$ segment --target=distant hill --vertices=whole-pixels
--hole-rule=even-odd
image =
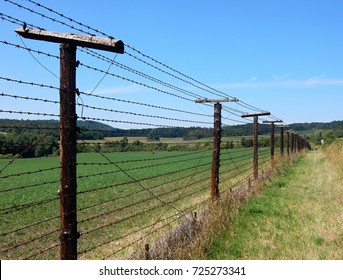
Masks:
[[[314,123],[295,123],[290,125],[290,128],[296,131],[303,132],[301,131],[306,131],[325,130],[343,130],[343,121],[333,121],[329,123],[312,122]]]
[[[191,140],[194,139],[199,139],[212,136],[212,129],[210,128],[193,127],[187,128],[182,127],[164,128],[136,129],[125,130],[111,127],[111,126],[98,122],[78,121],[77,125],[80,129],[78,136],[79,139],[86,139],[90,140],[99,139],[103,139],[104,137],[147,136],[153,133],[155,137],[160,137],[173,138],[180,137]],[[42,132],[51,131],[51,134],[58,138],[59,136],[59,121],[55,120],[26,120],[4,119],[0,119],[0,132],[7,133],[20,133],[41,134]],[[309,123],[295,123],[290,125],[290,129],[291,129],[309,136],[314,133],[320,131],[343,131],[343,121],[334,121],[329,123],[321,123],[317,122]],[[253,124],[243,124],[245,125],[223,126],[222,131],[222,136],[248,136],[252,135],[253,128]],[[264,124],[259,124],[259,135],[268,134],[270,131],[270,125]]]
[[[6,119],[0,119],[0,132],[7,133],[22,133],[39,134],[48,132],[52,135],[58,138],[59,136],[59,120],[28,120]],[[80,128],[79,135],[79,139],[103,139],[104,137],[117,136],[118,134],[122,134],[120,129],[116,129],[108,125],[98,122],[78,121],[76,125]]]

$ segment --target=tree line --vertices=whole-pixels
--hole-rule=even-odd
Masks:
[[[125,130],[114,128],[108,125],[97,122],[78,121],[78,140],[103,140],[107,137],[123,137],[118,141],[108,141],[101,144],[95,144],[79,142],[78,147],[79,152],[93,152],[97,150],[104,152],[129,151],[160,151],[183,150],[210,149],[212,144],[189,143],[179,144],[173,144],[159,143],[159,138],[182,138],[186,141],[197,140],[212,137],[213,128],[191,127],[187,128],[183,127],[162,128],[150,129],[135,129]],[[24,120],[0,119],[0,157],[40,157],[59,154],[59,121],[55,120]],[[327,143],[331,143],[334,139],[343,137],[343,121],[336,121],[329,123],[299,123],[290,125],[290,128],[304,134],[307,139],[318,145],[322,139]],[[252,147],[253,143],[251,137],[253,129],[252,123],[243,125],[229,126],[222,126],[222,137],[228,137],[237,136],[241,140],[233,141],[224,141],[221,146],[228,149],[246,147]],[[269,135],[270,131],[270,126],[266,124],[259,124],[259,134]],[[129,143],[126,137],[142,137],[146,137],[147,143],[139,141]],[[260,137],[259,145],[266,147],[270,145],[270,141],[268,137]]]

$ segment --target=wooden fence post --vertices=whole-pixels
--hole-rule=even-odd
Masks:
[[[77,259],[77,238],[78,240],[77,223],[76,194],[76,179],[77,175],[76,170],[76,121],[77,121],[75,97],[76,83],[76,46],[71,44],[62,44],[60,47],[60,164],[61,168],[60,173],[60,192],[59,190],[60,200],[61,228],[60,238],[61,246],[61,259],[67,260],[73,260]]]
[[[272,164],[274,163],[274,158],[275,142],[275,123],[282,122],[282,120],[274,120],[272,121],[263,121],[263,123],[269,123],[271,124],[271,128],[270,145],[270,152]]]
[[[284,126],[280,126],[280,152],[282,158],[284,155]]]
[[[60,164],[61,168],[60,173],[60,187],[59,191],[60,201],[61,230],[60,235],[60,258],[73,260],[77,259],[77,240],[79,236],[77,229],[76,186],[76,180],[77,176],[76,169],[76,144],[77,132],[76,121],[77,121],[75,96],[76,92],[76,47],[80,46],[124,54],[124,43],[120,40],[113,38],[102,38],[95,36],[55,32],[47,31],[43,29],[36,29],[18,28],[14,31],[25,38],[56,43],[62,43],[60,47]]]
[[[211,180],[211,199],[215,199],[219,198],[219,175],[220,159],[220,155],[221,133],[221,109],[222,107],[220,103],[216,103],[214,106],[214,122],[213,143],[212,159]]]
[[[258,179],[258,116],[261,116],[270,115],[270,112],[262,112],[260,113],[248,114],[244,114],[240,117],[246,118],[247,117],[253,117],[254,121],[253,126],[253,169],[253,175],[255,180]]]
[[[294,132],[291,132],[291,152],[293,155],[294,151]]]
[[[254,115],[253,133],[253,171],[254,179],[258,179],[258,116],[256,115],[255,117]]]
[[[210,99],[206,98],[204,99],[198,99],[194,102],[199,103],[214,103],[214,120],[213,143],[212,157],[211,180],[211,196],[212,200],[216,200],[220,197],[219,190],[219,178],[220,156],[221,132],[221,110],[222,106],[219,102],[237,102],[238,100],[234,98],[216,99]]]

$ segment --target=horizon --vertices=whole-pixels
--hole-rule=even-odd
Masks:
[[[59,123],[59,120],[55,119],[46,119],[48,120],[40,119],[18,119],[0,118],[0,121],[6,120],[13,121],[31,121],[36,122],[34,121],[41,122],[48,122],[53,121]],[[302,122],[292,123],[288,124],[289,126],[301,124],[329,124],[337,122],[342,122],[343,124],[343,119],[341,120],[335,120],[327,122]],[[160,129],[162,128],[132,128],[126,129],[118,128],[102,122],[96,121],[92,122],[104,125],[109,126],[114,129],[123,130],[141,130],[139,129],[145,130],[149,130]],[[232,126],[236,126],[253,125],[253,123],[249,123],[245,124],[239,124],[223,125],[223,127]],[[194,128],[210,128],[208,127],[195,126],[185,127],[179,126],[179,127],[173,127],[175,128],[185,128],[189,129]],[[80,119],[76,121],[80,122],[88,123],[87,121]],[[265,125],[267,126],[271,124],[269,124],[259,123],[259,125]],[[168,127],[165,128],[168,129]]]
[[[233,96],[241,100],[236,104],[226,103],[223,115],[226,119],[224,125],[234,125],[252,121],[239,118],[242,112],[262,110],[272,112],[271,119],[282,119],[285,124],[319,122],[326,123],[343,118],[341,106],[343,102],[343,70],[340,66],[343,62],[343,36],[340,31],[343,21],[340,12],[343,8],[343,2],[337,0],[323,1],[289,1],[280,4],[267,0],[263,4],[252,1],[241,3],[219,0],[190,2],[178,1],[159,3],[153,0],[144,2],[134,0],[119,4],[106,1],[99,1],[85,5],[79,0],[69,3],[40,0],[39,2],[55,11],[95,29],[100,37],[109,34],[124,41],[126,52],[139,56],[143,52],[142,58],[178,77],[178,79],[149,67],[126,53],[122,55],[102,52],[98,53],[106,58],[106,62],[78,47],[77,59],[102,71],[96,71],[81,65],[77,70],[77,86],[82,92],[94,94],[102,98],[96,98],[83,95],[77,101],[78,116],[105,119],[105,123],[114,127],[113,121],[121,128],[138,128],[142,126],[191,126],[190,122],[206,123],[205,126],[211,127],[213,109],[208,106],[191,103],[196,97]],[[33,51],[39,51],[58,57],[58,44],[22,39],[13,31],[24,22],[53,31],[79,33],[69,26],[80,28],[75,22],[70,22],[27,0],[14,5],[4,0],[2,15],[2,30],[1,59],[6,66],[2,69],[0,76],[18,81],[25,81],[59,87],[59,61],[54,57],[47,57]],[[38,88],[16,82],[0,79],[1,92],[12,96],[2,96],[1,117],[10,118],[40,118],[33,114],[29,115],[22,112],[27,111],[52,114],[58,117],[58,106],[46,102],[39,105],[37,101],[24,100],[13,96],[29,97],[59,100],[55,89]],[[115,63],[120,63],[172,85],[171,90],[151,79],[145,87],[146,77],[137,78],[133,72],[128,74]],[[184,111],[196,113],[199,117],[185,115]],[[43,14],[42,16],[29,12],[25,7]],[[63,24],[51,20],[47,17],[60,19]],[[166,112],[157,107],[172,109]],[[105,109],[97,111],[89,106]],[[148,109],[141,104],[149,105]]]

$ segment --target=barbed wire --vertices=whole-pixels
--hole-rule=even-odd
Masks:
[[[50,113],[31,112],[27,111],[23,111],[7,110],[2,110],[1,108],[0,113],[3,113],[15,114],[26,115],[30,115],[50,117],[59,117],[59,115]]]
[[[34,10],[30,8],[24,6],[20,4],[10,0],[4,0],[2,1],[7,2],[19,8],[27,11],[33,14],[35,14],[43,18],[49,19],[50,20],[56,23],[58,23],[73,29],[78,31],[82,33],[85,33],[84,30],[78,28],[74,26],[59,20],[55,18],[53,18],[49,16]]]
[[[102,35],[106,37],[110,37],[111,36],[103,32],[88,25],[84,24],[81,22],[77,21],[74,19],[70,17],[65,16],[65,15],[54,10],[42,4],[32,0],[25,0],[33,4],[44,9],[61,17],[69,21],[93,31]],[[84,33],[91,35],[94,35],[82,30],[78,30]],[[74,28],[72,27],[72,29],[76,29]]]
[[[89,209],[103,205],[107,203],[112,203],[118,200],[131,198],[129,197],[134,196],[135,196],[145,191],[141,189],[136,191],[135,191],[125,195],[117,196],[113,198],[107,199],[98,203],[89,205],[78,209],[81,212],[85,210],[89,210]],[[180,181],[191,178],[194,176],[194,172],[193,174],[188,174],[183,176],[179,176],[176,178],[170,179],[172,180],[164,181],[163,183],[159,183],[149,187],[150,191],[151,190],[163,187],[161,186],[166,186],[177,182]],[[201,174],[208,171],[208,169],[204,170],[198,170],[197,174]]]
[[[199,84],[205,88],[210,93],[215,94],[218,96],[227,98],[228,97],[233,97],[212,87],[211,87],[187,75],[186,75],[179,71],[159,61],[148,55],[147,55],[133,47],[128,44],[125,45],[138,54],[157,64],[162,66],[179,75]],[[54,10],[35,1],[27,0],[29,2],[48,11],[57,15],[62,18],[66,19],[69,21],[93,31],[102,35],[108,37],[112,38],[113,37],[101,31],[83,23],[75,20],[60,13]],[[48,16],[42,13],[40,13],[15,2],[10,0],[4,0],[4,1],[30,12],[38,15],[42,17],[63,25],[86,34],[93,36],[93,34],[82,29],[76,27],[72,25]],[[248,108],[255,111],[266,111],[260,109],[245,102],[241,101],[240,100],[239,105],[243,107]],[[190,83],[188,80],[184,82]],[[138,59],[141,61],[143,59]]]
[[[27,175],[31,175],[43,172],[55,170],[62,168],[60,166],[58,167],[43,168],[38,170],[32,171],[27,171],[20,173],[11,174],[2,176],[0,176],[0,179],[4,179],[6,178],[22,176]]]
[[[103,260],[108,258],[120,252],[138,242],[146,238],[150,235],[153,234],[163,228],[170,225],[172,223],[181,218],[179,217],[176,218],[169,223],[167,223],[156,229],[152,232],[151,231],[143,236],[140,237],[127,245],[104,257]],[[185,212],[189,212],[195,209],[201,205],[209,201],[209,199],[205,199],[205,200],[198,203],[192,206],[185,209]],[[144,230],[152,227],[156,225],[158,223],[154,222],[150,225],[145,227]],[[174,215],[170,216],[173,217]]]
[[[60,246],[60,241],[59,243],[55,243],[52,245],[48,247],[41,250],[38,250],[36,253],[32,254],[25,258],[22,259],[24,260],[28,260],[33,258],[34,257],[41,255],[47,251],[54,249]]]
[[[6,15],[0,12],[0,17],[1,19],[9,22],[15,24],[20,25],[24,24],[24,21],[18,19],[8,15]],[[38,29],[42,29],[42,28],[27,22],[25,22],[28,27],[32,27]]]
[[[104,225],[93,228],[83,232],[83,233],[79,234],[82,236],[86,235],[98,230],[112,226],[119,223],[147,213],[157,209],[161,207],[166,206],[166,203],[162,203],[162,204],[155,206],[154,206],[151,208],[145,209],[145,210],[138,213],[136,213],[127,217],[122,218],[116,221],[111,222]],[[205,190],[205,188],[201,188],[203,189],[197,190],[181,198],[185,198],[196,194],[200,192]],[[168,205],[171,205],[171,203],[174,203],[180,199],[176,199],[168,202]],[[183,212],[183,211],[178,210],[178,213]],[[208,188],[206,185],[206,189]],[[174,206],[171,208],[175,208]]]
[[[117,213],[120,211],[128,209],[128,208],[136,206],[143,203],[147,203],[155,198],[153,197],[149,197],[138,201],[126,204],[125,205],[97,215],[78,221],[79,224],[86,222],[88,222],[101,217],[111,215],[109,214]],[[177,191],[184,190],[185,188],[184,186],[180,186],[180,187],[168,190],[159,196],[162,197],[170,195]],[[188,186],[186,186],[186,188],[190,186],[193,185],[197,184],[201,182],[207,181],[211,178],[207,177],[209,178],[202,179],[194,182]],[[177,198],[173,200],[173,203],[180,201],[183,198]],[[134,214],[140,215],[140,213],[145,213],[145,209],[144,211]],[[162,206],[166,206],[165,204]]]
[[[126,233],[126,234],[116,238],[117,239],[112,239],[109,241],[105,241],[99,244],[95,247],[88,248],[78,252],[78,254],[80,254],[81,255],[91,251],[104,245],[106,245],[114,241],[122,239],[139,232],[143,231],[148,228],[152,226],[153,225],[148,225],[144,227],[143,227],[133,231],[133,232]],[[177,214],[175,214],[171,217],[177,217],[173,220],[175,221],[179,219],[179,215]],[[164,220],[171,218],[169,217]],[[131,243],[130,246],[132,245]],[[153,224],[154,226],[154,223]]]
[[[84,104],[77,104],[85,108],[87,108],[95,110],[110,112],[115,113],[124,114],[137,116],[150,118],[154,118],[166,120],[171,121],[184,122],[202,124],[212,124],[212,122],[199,121],[183,119],[166,117],[165,116],[151,115],[139,113],[132,112],[126,111],[116,110],[114,109],[104,108],[93,106],[87,105],[83,103]]]
[[[210,165],[210,163],[205,163],[195,166],[188,167],[174,171],[171,171],[167,173],[154,175],[152,176],[146,177],[139,179],[140,182],[162,177],[165,176],[174,175],[180,172],[182,172],[196,168],[197,168]],[[137,183],[135,182],[138,180],[130,180],[132,181],[118,183],[113,185],[104,186],[96,188],[80,191],[79,190],[78,194],[83,194],[111,188],[118,186],[120,186]],[[112,171],[108,172],[110,173],[98,173],[94,175],[87,175],[77,177],[79,178],[87,178],[90,176],[97,176],[102,175],[111,174],[114,172]]]
[[[159,109],[166,110],[183,113],[195,115],[199,116],[212,117],[211,115],[187,111],[174,108],[170,108],[161,106],[154,105],[146,103],[132,101],[121,99],[110,97],[103,96],[92,93],[82,92],[84,91],[80,91],[78,92],[82,95],[89,96],[103,99],[108,100],[127,103],[137,105]],[[24,81],[16,79],[0,76],[0,79],[8,82],[12,82],[22,84],[39,87],[52,89],[59,90],[59,87],[58,87],[51,85],[35,83],[35,82]]]
[[[1,250],[0,253],[5,253],[16,249],[29,244],[46,237],[56,233],[60,231],[60,229],[56,229],[47,233],[42,234],[32,238],[24,242],[20,243],[8,248]]]
[[[118,67],[134,74],[147,79],[154,82],[179,92],[195,98],[205,98],[188,90],[184,89],[181,88],[153,77],[147,74],[132,68],[128,66],[118,62],[114,62],[113,64]],[[101,55],[91,50],[83,50],[83,52],[94,57],[107,62],[110,62],[110,59],[103,55]]]
[[[189,76],[182,73],[163,63],[140,51],[128,44],[125,44],[128,48],[142,56],[170,70],[175,73],[201,85],[208,89],[212,90],[211,94],[215,92],[217,96],[226,97],[232,97],[209,86],[196,80]],[[75,20],[60,13],[54,10],[35,1],[27,0],[27,1],[36,5],[37,6],[42,8],[63,18],[78,25],[85,27],[88,29],[107,37],[114,37],[83,23]],[[10,0],[5,0],[3,1],[8,2],[18,7],[26,10],[30,12],[38,15],[42,17],[50,20],[79,31],[86,34],[94,35],[90,33],[71,25],[41,13],[35,11],[24,6],[14,2]],[[189,83],[189,81],[183,81]],[[194,86],[196,85],[190,83]]]
[[[41,206],[41,205],[50,203],[58,200],[59,198],[60,197],[57,197],[53,198],[45,199],[41,200],[32,202],[19,205],[11,206],[12,207],[1,208],[0,211],[1,212],[0,215],[5,215],[10,213],[19,211],[25,209],[37,206]]]
[[[13,43],[3,40],[0,40],[0,43],[4,45],[11,46],[20,49],[24,50],[41,55],[42,55],[53,58],[60,59],[60,57],[56,55],[55,55],[45,52],[38,50],[33,49],[26,46],[23,46]]]
[[[165,163],[167,162],[162,162],[155,164],[139,166],[140,167],[134,167],[126,169],[124,170],[127,171],[139,170],[143,169],[155,167],[173,165],[171,164],[179,163],[183,163],[188,161],[192,161],[200,159],[203,159],[203,154],[202,156],[194,158],[183,159],[181,160],[172,161]],[[121,170],[117,170],[113,171],[109,171],[111,172],[106,174],[111,174],[121,172]],[[114,162],[117,164],[118,164],[118,162]],[[210,163],[209,161],[208,163]],[[104,175],[103,173],[102,175]],[[112,164],[113,166],[113,163]]]
[[[85,64],[81,62],[80,63],[79,65],[91,70],[102,73],[106,73],[106,74],[119,79],[142,86],[155,91],[165,94],[187,101],[194,103],[194,100],[163,90],[149,85],[142,82],[137,81],[130,78],[125,77],[112,73],[110,73],[96,67]]]
[[[45,219],[32,224],[26,225],[22,227],[6,232],[0,234],[0,236],[4,236],[19,232],[20,231],[25,230],[31,227],[37,226],[60,218],[60,216],[55,216],[53,217],[47,218]]]
[[[48,103],[59,104],[59,101],[50,100],[46,99],[39,98],[37,97],[21,96],[16,95],[2,92],[1,94],[0,92],[0,97],[7,97],[16,99],[20,99],[34,101],[38,101]]]
[[[10,82],[21,84],[33,86],[39,87],[52,89],[56,90],[60,90],[60,88],[52,85],[42,84],[20,80],[7,77],[0,76],[0,79],[5,81]]]
[[[106,142],[86,142],[82,140],[77,145],[88,145],[107,162],[81,162],[76,165],[82,167],[94,166],[114,168],[96,173],[83,171],[76,178],[83,182],[92,177],[121,174],[106,185],[102,182],[87,184],[81,185],[76,194],[86,202],[77,210],[83,217],[77,222],[82,225],[94,223],[81,233],[82,237],[127,221],[135,222],[138,217],[157,210],[164,214],[154,216],[154,221],[148,225],[141,221],[138,229],[131,228],[113,240],[119,240],[142,231],[138,238],[118,250],[105,258],[113,255],[175,222],[193,206],[186,208],[180,203],[191,197],[195,197],[208,189],[207,183],[210,178],[205,174],[209,169],[210,161],[203,162],[205,156],[209,155],[208,149],[180,154],[174,154],[145,159],[139,158],[114,161],[94,145],[106,145]],[[92,71],[107,75],[180,99],[194,103],[193,98],[203,97],[194,92],[182,88],[110,59],[91,50],[81,49],[86,54],[111,64],[106,71],[80,62],[80,65]],[[230,149],[222,153],[220,174],[222,182],[229,182],[223,189],[223,192],[246,179],[252,168],[250,159],[252,150],[242,152],[238,149]],[[129,45],[125,46],[132,51],[124,51],[127,56],[178,80],[188,84],[207,93],[226,98],[231,96],[213,88],[161,62]],[[44,233],[37,231],[39,235],[30,235],[35,227],[47,226],[49,222],[56,220],[60,216],[51,216],[9,229],[0,236],[6,236],[30,229],[28,238],[6,248],[0,253],[13,251],[44,239],[59,231],[53,230]],[[3,0],[9,3],[36,15],[86,34],[90,33],[73,25],[73,23],[108,37],[105,33],[66,16],[33,0],[26,1],[68,20],[72,25],[24,6],[12,0]],[[129,115],[145,118],[160,119],[167,121],[212,125],[213,122],[174,117],[163,116],[152,113],[147,114],[131,111],[119,110],[86,104],[83,101],[77,105],[92,110]],[[212,117],[212,115],[141,102],[103,96],[93,93],[97,87],[89,93],[78,91],[81,95],[111,101],[120,102],[162,110],[203,117]],[[90,123],[94,121],[117,123],[149,127],[146,131],[138,132],[145,136],[150,128],[175,128],[164,123],[157,124],[118,119],[84,116],[82,112],[80,119]],[[0,208],[0,215],[15,214],[19,211],[48,204],[57,201],[60,197],[48,198],[37,197],[35,201]],[[45,180],[38,182],[25,182],[21,185],[9,186],[0,189],[0,193],[19,192],[36,188],[58,183],[58,180]],[[10,93],[2,91],[0,97],[29,101],[59,104],[57,100]],[[112,64],[126,71],[163,87],[162,89],[143,82],[108,72]],[[59,169],[61,167],[51,167],[2,175],[0,179],[11,179],[16,176],[34,176],[50,171]],[[104,194],[100,191],[120,189],[125,186],[134,186],[126,193],[88,201],[87,194]],[[0,40],[1,44],[51,58],[60,59],[59,56],[12,43],[5,40]],[[7,82],[50,89],[54,91],[61,89],[53,85],[35,83],[0,76],[0,79]],[[59,117],[59,115],[46,112],[33,112],[5,109],[1,113],[50,117]],[[268,149],[259,149],[259,164],[264,167],[271,162]],[[60,129],[58,124],[55,128],[47,127],[21,126],[4,124],[4,129]],[[32,258],[54,249],[60,244],[50,243],[27,257]],[[93,245],[80,251],[79,254],[84,254],[113,241],[112,237],[110,241],[101,239]],[[245,112],[225,105],[222,111],[238,117]],[[23,24],[23,21],[11,16],[0,13],[0,19],[16,24]],[[26,147],[24,143],[11,143],[13,147],[22,147],[24,151],[32,147],[46,144],[35,141]],[[263,110],[239,100],[237,106],[254,111]],[[210,142],[174,143],[168,145],[208,145]],[[97,129],[93,130],[81,127],[79,132],[94,131],[108,131]],[[116,212],[123,214],[119,219],[111,220]],[[222,117],[227,120],[244,123],[251,122]],[[118,200],[123,200],[124,204],[109,205]],[[153,175],[143,171],[153,169]],[[28,27],[39,28],[39,27],[28,23]],[[89,215],[87,211],[92,209],[97,209]],[[139,204],[144,206],[133,211]],[[174,210],[171,214],[165,217],[170,210]],[[187,207],[194,202],[190,199]],[[159,226],[164,220],[166,224]],[[277,119],[273,114],[270,118]],[[170,88],[170,92],[163,88]],[[123,133],[130,133],[125,129]],[[130,163],[144,163],[135,165]],[[162,166],[167,167],[163,171]]]

